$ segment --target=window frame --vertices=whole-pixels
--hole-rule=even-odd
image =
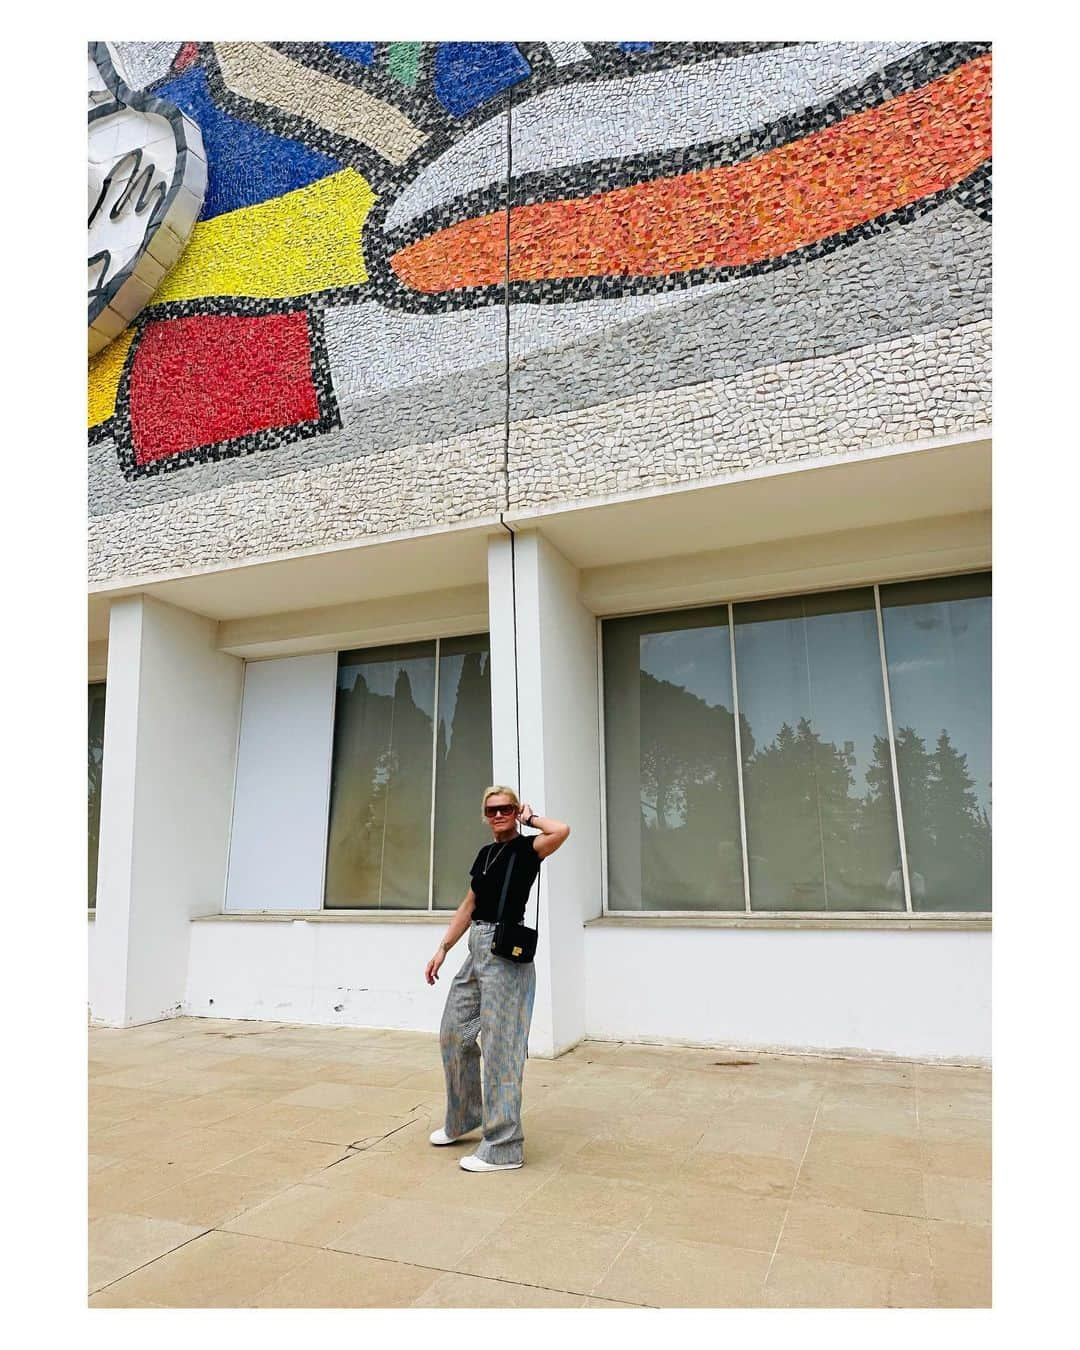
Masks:
[[[699,598],[685,605],[635,609],[596,616],[597,682],[601,848],[601,916],[607,918],[640,920],[647,923],[654,919],[699,920],[708,925],[721,921],[733,927],[748,920],[756,927],[769,925],[854,926],[865,920],[877,927],[890,923],[909,928],[914,921],[920,928],[969,922],[981,924],[992,920],[992,909],[953,911],[913,910],[899,779],[880,591],[880,587],[911,580],[931,582],[957,576],[993,575],[991,566],[980,566],[941,573],[810,587],[794,592],[781,592],[706,601]],[[738,675],[735,657],[734,606],[760,599],[783,599],[872,587],[877,632],[905,903],[903,910],[755,910],[751,908],[747,826],[739,718]],[[731,667],[745,910],[613,909],[609,903],[608,817],[605,696],[603,652],[603,624],[611,620],[669,614],[701,608],[704,603],[726,608]]]
[[[376,919],[381,915],[393,920],[401,917],[430,918],[434,916],[448,919],[456,911],[451,908],[435,908],[433,904],[435,875],[434,870],[439,705],[442,647],[442,642],[486,638],[488,643],[487,649],[490,680],[491,634],[489,628],[481,631],[440,633],[432,637],[420,637],[407,640],[434,644],[433,710],[431,758],[432,781],[429,817],[429,850],[427,902],[425,908],[410,908],[370,906],[328,906],[326,902],[326,872],[329,858],[330,836],[329,793],[333,772],[333,744],[336,726],[331,731],[331,759],[327,787],[326,843],[324,849],[322,894],[320,908],[313,914],[336,916],[363,916]],[[340,656],[346,652],[376,652],[401,644],[385,641],[368,645],[363,644],[333,649],[340,670]],[[335,672],[333,716],[336,720],[338,686]],[[492,705],[489,697],[489,723]]]

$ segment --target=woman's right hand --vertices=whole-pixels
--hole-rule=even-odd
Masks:
[[[430,985],[434,984],[438,976],[438,972],[445,959],[446,953],[441,946],[428,963],[425,970],[425,976],[426,982]]]

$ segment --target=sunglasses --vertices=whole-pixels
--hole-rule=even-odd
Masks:
[[[485,816],[492,818],[503,815],[510,816],[515,815],[518,808],[512,804],[497,804],[493,805],[485,805],[484,811]]]

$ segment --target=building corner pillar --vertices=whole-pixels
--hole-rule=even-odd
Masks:
[[[97,901],[90,987],[90,1017],[95,1024],[119,1027],[163,1019],[181,1012],[185,993],[191,917],[221,910],[224,892],[244,663],[216,649],[216,622],[140,594],[114,601],[110,613]]]
[[[569,841],[542,866],[536,1000],[530,1043],[532,1054],[551,1058],[574,1046],[586,1033],[585,921],[601,913],[601,841],[596,618],[580,600],[578,571],[537,529],[491,537],[489,548],[489,595],[492,671],[493,752],[495,781],[511,782],[538,811],[568,821],[572,832]]]

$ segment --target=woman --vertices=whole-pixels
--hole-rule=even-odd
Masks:
[[[478,1172],[517,1169],[523,1165],[523,1132],[520,1119],[522,1082],[535,989],[535,964],[514,962],[490,952],[501,894],[511,857],[515,860],[502,920],[521,924],[529,894],[542,860],[556,851],[571,833],[568,825],[536,815],[509,786],[493,785],[482,794],[482,814],[492,833],[492,842],[481,849],[471,867],[471,884],[424,974],[432,985],[449,949],[467,929],[469,954],[449,987],[439,1039],[447,1085],[446,1125],[430,1134],[431,1144],[447,1145],[483,1125],[483,1136],[474,1153],[459,1160],[463,1170]],[[541,832],[533,837],[520,834],[519,823]],[[481,1052],[483,1056],[483,1090],[481,1086]]]

